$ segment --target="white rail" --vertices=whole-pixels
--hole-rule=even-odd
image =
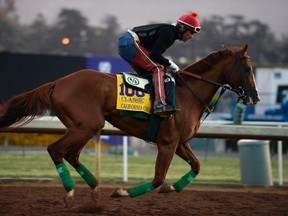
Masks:
[[[196,137],[214,138],[233,139],[249,139],[272,140],[280,140],[284,141],[288,140],[288,123],[280,122],[275,123],[273,122],[243,122],[243,124],[239,125],[232,124],[232,122],[226,121],[205,121],[201,126],[198,131]],[[14,127],[11,127],[8,132],[15,133],[15,132],[22,133],[42,133],[61,134],[65,133],[66,129],[64,125],[61,123],[57,117],[42,117],[34,120],[28,124],[18,128]],[[105,126],[102,130],[101,135],[129,135],[112,126],[110,123],[106,122]]]
[[[288,140],[288,123],[280,122],[243,122],[243,124],[239,125],[232,124],[232,122],[226,121],[205,121],[201,126],[198,131],[196,137],[205,138],[239,139],[248,139],[271,140],[278,140],[278,167],[279,185],[283,185],[283,172],[282,149],[282,141]],[[0,129],[0,132],[19,133],[37,133],[64,134],[66,130],[65,126],[61,123],[57,117],[42,117],[34,120],[28,124],[20,127],[10,127],[8,131],[4,131]],[[123,136],[123,180],[128,181],[127,175],[128,171],[127,150],[128,149],[127,144],[128,146],[127,136],[128,134],[112,126],[110,123],[106,122],[105,126],[102,130],[100,135],[119,135]],[[98,163],[101,161],[96,161],[96,168]],[[99,156],[99,158],[95,160],[100,160]],[[98,140],[100,140],[98,136]]]

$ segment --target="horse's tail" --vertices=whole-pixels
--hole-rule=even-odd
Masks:
[[[37,116],[42,116],[45,114],[46,110],[50,108],[51,106],[50,98],[50,94],[53,89],[55,84],[52,82],[43,85],[30,91],[23,93],[17,95],[13,97],[5,103],[0,106],[0,128],[6,128],[14,124],[18,126],[26,124],[30,122]]]

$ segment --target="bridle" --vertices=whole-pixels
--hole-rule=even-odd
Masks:
[[[251,58],[248,56],[242,56],[239,50],[235,54],[237,67],[238,79],[238,87],[237,89],[233,88],[227,84],[223,84],[207,79],[204,77],[200,75],[190,72],[184,70],[180,70],[178,74],[179,77],[183,83],[188,89],[192,94],[194,96],[205,106],[205,112],[207,113],[203,120],[204,121],[213,110],[220,99],[226,91],[227,90],[231,91],[237,94],[238,95],[238,102],[240,101],[239,100],[243,100],[247,95],[242,85],[242,79],[240,68],[240,60],[244,58]],[[211,107],[208,106],[201,97],[198,96],[193,90],[186,82],[181,75],[182,74],[187,75],[189,76],[208,83],[221,88],[221,90],[217,99]]]
[[[243,100],[246,96],[247,98],[247,93],[242,85],[243,83],[243,76],[241,76],[240,64],[240,60],[243,59],[250,59],[250,57],[246,55],[242,56],[240,52],[241,51],[238,51],[234,54],[236,57],[237,70],[238,76],[238,88],[236,89],[232,89],[231,87],[231,91],[235,92],[238,96],[238,103],[241,99]]]

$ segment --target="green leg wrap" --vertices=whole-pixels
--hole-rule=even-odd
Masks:
[[[149,182],[142,184],[131,188],[127,190],[128,193],[130,197],[134,197],[142,195],[150,191],[155,189],[152,183],[153,182]]]
[[[98,183],[95,177],[85,166],[81,164],[76,170],[80,175],[93,190],[98,184]]]
[[[195,179],[196,175],[197,174],[195,174],[191,171],[188,172],[188,173],[181,177],[181,179],[176,182],[173,186],[177,192],[178,192],[182,190]]]
[[[67,192],[68,192],[75,188],[75,185],[73,181],[69,171],[65,163],[63,162],[61,163],[57,165],[56,164],[56,168],[62,181],[63,185]]]

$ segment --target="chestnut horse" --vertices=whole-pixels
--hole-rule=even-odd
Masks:
[[[13,124],[27,123],[36,117],[44,114],[47,109],[51,109],[68,129],[62,138],[48,146],[48,151],[55,165],[67,193],[65,197],[66,205],[71,205],[75,187],[74,183],[63,159],[72,165],[92,189],[92,194],[99,195],[97,178],[79,161],[80,152],[90,138],[103,128],[106,120],[116,127],[131,135],[143,139],[147,136],[148,120],[120,116],[116,106],[116,76],[112,74],[90,70],[81,70],[41,86],[28,92],[17,95],[3,104],[0,108],[0,128],[7,130]],[[229,85],[233,91],[237,93],[245,105],[252,105],[257,103],[259,99],[250,59],[246,52],[248,47],[226,47],[210,54],[200,61],[186,67],[175,77],[176,83],[176,107],[181,110],[168,118],[167,122],[161,120],[155,142],[158,148],[158,153],[155,168],[155,174],[153,180],[127,189],[118,189],[111,196],[126,196],[135,197],[155,189],[163,184],[171,161],[175,153],[190,165],[189,171],[174,184],[166,187],[164,191],[180,191],[191,182],[199,174],[200,164],[190,147],[188,142],[196,133],[200,125],[200,120],[210,101],[219,88],[225,84]]]

